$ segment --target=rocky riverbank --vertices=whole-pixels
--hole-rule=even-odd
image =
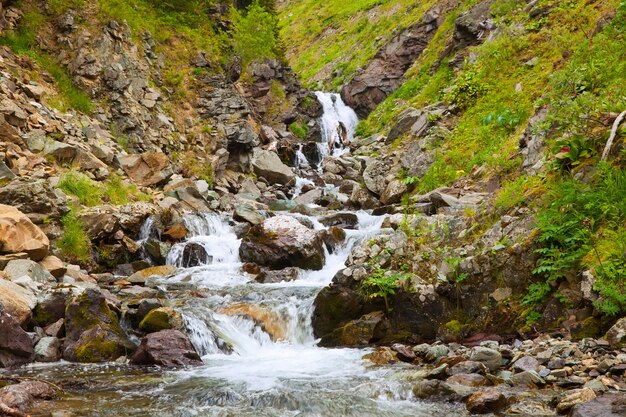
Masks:
[[[395,344],[390,347],[381,347],[364,357],[377,365],[387,365],[394,362],[407,362],[415,366],[415,371],[409,371],[405,377],[413,383],[412,387],[415,397],[425,400],[462,401],[471,414],[482,414],[544,416],[564,414],[574,417],[598,416],[609,417],[623,416],[626,412],[626,350],[617,348],[624,343],[616,343],[615,335],[624,331],[625,321],[618,325],[606,335],[612,343],[603,339],[584,339],[578,342],[543,335],[531,340],[516,340],[510,343],[497,342],[498,337],[484,335],[462,344],[423,344],[412,346]]]

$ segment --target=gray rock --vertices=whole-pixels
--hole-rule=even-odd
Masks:
[[[612,326],[606,334],[606,338],[610,345],[614,348],[619,348],[626,345],[626,316],[617,321],[615,325]]]
[[[524,356],[516,361],[513,365],[513,369],[519,372],[528,371],[537,371],[540,365],[538,360],[534,357],[530,356]]]
[[[253,153],[251,160],[251,165],[253,170],[256,175],[264,177],[272,184],[280,184],[284,185],[295,181],[295,175],[291,169],[282,162],[276,153],[269,151],[256,148]]]
[[[29,277],[38,283],[55,283],[56,281],[55,277],[38,263],[30,260],[13,260],[8,263],[4,270],[9,276],[12,281],[14,281],[24,276]]]
[[[261,224],[265,218],[252,204],[246,203],[236,205],[233,215],[233,219],[237,221],[245,221],[253,225]]]
[[[470,360],[474,361],[479,362],[485,365],[492,373],[496,371],[501,368],[502,362],[502,355],[496,350],[483,347],[475,347],[470,356]]]
[[[34,350],[35,354],[35,360],[41,362],[54,362],[59,360],[61,356],[60,353],[60,348],[61,344],[59,339],[56,337],[42,337],[36,345]]]

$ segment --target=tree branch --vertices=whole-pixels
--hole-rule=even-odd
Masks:
[[[617,129],[626,115],[626,110],[618,115],[612,127],[610,136],[607,142],[601,157],[601,161],[606,161],[610,152],[613,142],[617,133]]]

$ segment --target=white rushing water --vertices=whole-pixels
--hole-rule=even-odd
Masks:
[[[327,155],[336,156],[341,155],[344,151],[345,147],[354,137],[354,132],[358,123],[358,118],[354,110],[349,107],[344,103],[339,94],[323,92],[319,91],[315,93],[323,108],[323,114],[319,122],[322,133],[322,141],[318,146],[322,159]]]

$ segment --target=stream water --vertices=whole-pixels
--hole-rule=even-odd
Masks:
[[[344,245],[327,254],[325,267],[319,271],[300,271],[297,280],[272,284],[259,284],[241,270],[241,262],[238,255],[240,242],[227,218],[216,214],[190,215],[184,219],[190,234],[187,241],[174,246],[166,259],[168,264],[181,266],[185,244],[200,245],[209,255],[206,265],[190,268],[181,268],[176,276],[151,282],[167,299],[167,304],[181,311],[190,339],[203,358],[204,366],[171,371],[154,368],[133,367],[123,364],[86,365],[63,363],[31,365],[20,370],[21,375],[48,379],[70,387],[61,399],[41,406],[32,416],[49,416],[51,411],[70,411],[72,416],[379,416],[455,417],[468,415],[463,406],[421,402],[412,396],[412,377],[417,369],[404,363],[382,368],[362,359],[369,349],[329,349],[316,346],[311,324],[314,298],[344,265],[355,243],[372,235],[388,232],[380,228],[384,218],[357,211],[358,226],[357,230],[347,230]],[[345,106],[338,95],[317,93],[326,111],[321,121],[327,155],[340,150],[344,142],[350,140],[357,121],[353,111]],[[302,217],[316,229],[324,228],[317,218],[293,214]],[[148,220],[139,238],[150,236],[152,224]]]

